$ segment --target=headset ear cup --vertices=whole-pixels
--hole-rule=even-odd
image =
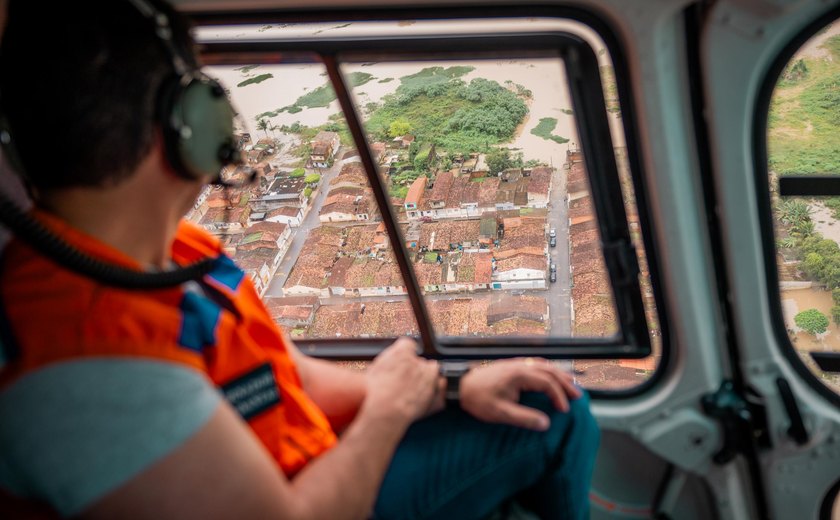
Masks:
[[[216,179],[224,166],[238,161],[233,132],[234,111],[222,87],[216,82],[203,76],[191,80],[183,89],[172,108],[183,123],[180,132],[178,153],[182,166],[194,177]]]
[[[160,118],[163,135],[165,153],[168,161],[178,174],[189,180],[200,180],[217,179],[223,167],[240,160],[234,139],[233,121],[235,112],[223,89],[217,82],[203,75],[191,76],[173,77],[162,84],[159,97]]]
[[[183,125],[183,121],[175,111],[183,90],[181,78],[173,76],[162,82],[157,99],[157,114],[162,132],[164,152],[166,159],[178,175],[189,180],[197,180],[195,176],[186,168],[180,154],[181,129]]]

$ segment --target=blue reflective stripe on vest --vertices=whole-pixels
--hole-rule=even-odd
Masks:
[[[221,312],[220,306],[201,295],[191,292],[185,292],[180,307],[182,314],[182,323],[178,341],[180,346],[199,352],[205,347],[216,344],[216,330]]]
[[[208,276],[212,279],[235,292],[246,274],[229,258],[225,255],[220,255],[214,263],[213,267]]]

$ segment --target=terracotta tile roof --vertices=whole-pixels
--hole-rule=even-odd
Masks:
[[[370,224],[361,226],[352,226],[345,229],[344,245],[341,249],[345,252],[361,253],[371,248],[377,237],[377,230],[380,224]]]
[[[434,185],[431,192],[428,196],[428,200],[434,202],[446,202],[451,187],[454,180],[454,175],[450,172],[443,172],[438,173],[434,181]]]
[[[377,302],[353,303],[338,305],[321,306],[316,313],[314,322],[309,332],[308,337],[358,337],[364,335],[376,337],[417,334],[418,329],[410,306],[406,300],[398,302]]]
[[[545,167],[537,167],[532,169],[528,182],[527,190],[529,194],[534,194],[548,196],[553,168]]]
[[[567,183],[572,183],[586,180],[587,178],[585,167],[583,162],[574,162],[571,166],[567,174]]]
[[[480,220],[442,220],[437,222],[423,223],[420,227],[421,231],[418,243],[418,247],[426,247],[430,249],[443,250],[448,250],[450,244],[477,243],[479,239],[480,231]]]
[[[570,233],[572,248],[574,249],[584,244],[593,243],[597,244],[600,242],[600,238],[599,233],[597,229],[590,229],[588,230],[582,230],[577,233]]]
[[[456,268],[456,281],[460,283],[489,284],[492,280],[492,265],[491,261],[492,255],[488,253],[466,253],[461,256],[460,261]]]
[[[351,162],[343,165],[338,175],[329,183],[332,185],[343,183],[353,183],[361,187],[368,186],[368,182],[366,173],[362,164],[357,162]]]
[[[313,140],[313,142],[318,142],[322,143],[329,144],[339,137],[336,132],[324,131],[320,131]]]
[[[244,250],[238,249],[232,260],[242,269],[246,271],[257,271],[263,267],[271,264],[277,254],[277,250],[272,248],[261,247],[256,249]]]
[[[284,216],[293,217],[297,216],[301,212],[300,208],[296,207],[289,206],[285,206],[269,211],[266,216],[267,220],[276,216]]]
[[[320,304],[317,296],[300,296],[298,297],[285,297],[281,298],[269,297],[264,297],[263,302],[270,315],[274,321],[286,320],[295,321],[307,321]]]
[[[432,263],[422,262],[423,261],[414,263],[414,272],[420,286],[424,287],[428,285],[439,285],[443,283],[442,278],[443,269],[442,265],[436,262]]]
[[[428,178],[425,176],[420,176],[414,181],[409,189],[405,199],[405,204],[414,204],[419,207],[426,185]]]
[[[344,257],[338,260],[333,268],[334,273],[330,277],[329,285],[335,287],[343,287],[348,289],[385,287],[397,287],[404,286],[398,267],[395,263],[374,258],[363,257],[359,258]]]
[[[507,294],[503,294],[498,298],[494,298],[488,309],[487,320],[490,325],[506,320],[513,319],[519,319],[538,322],[542,323],[547,321],[549,314],[549,309],[548,304],[545,298],[536,296],[516,296]]]
[[[644,382],[647,378],[646,376],[637,374],[635,368],[623,367],[614,360],[605,361],[601,360],[574,360],[574,366],[576,371],[583,371],[576,376],[577,381],[582,385],[588,388],[593,388],[609,390],[632,388]]]
[[[497,259],[496,266],[496,273],[499,274],[518,269],[530,269],[540,271],[545,271],[548,266],[546,257],[543,255],[521,254],[502,259]]]
[[[283,288],[290,288],[298,285],[315,288],[321,288],[326,287],[326,272],[330,270],[335,262],[340,248],[342,229],[327,226],[322,226],[312,230],[306,240],[297,261]]]

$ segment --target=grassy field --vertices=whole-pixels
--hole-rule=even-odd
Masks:
[[[770,169],[779,174],[815,174],[840,173],[840,36],[833,36],[822,45],[830,54],[831,58],[819,56],[806,56],[794,59],[783,75],[773,95],[768,123],[768,152]]]

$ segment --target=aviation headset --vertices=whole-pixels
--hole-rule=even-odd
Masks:
[[[165,155],[167,160],[179,176],[191,180],[210,180],[211,183],[227,185],[221,178],[221,172],[226,166],[241,163],[241,156],[233,135],[233,121],[236,113],[221,85],[190,64],[182,55],[173,39],[172,29],[168,17],[145,0],[127,0],[137,11],[154,25],[155,35],[162,44],[171,62],[173,74],[164,80],[157,93],[155,113],[162,130]],[[10,164],[25,178],[25,170],[15,149],[11,131],[6,118],[1,117],[0,140]]]
[[[230,184],[221,179],[223,169],[227,166],[241,163],[241,158],[233,133],[234,110],[221,85],[191,65],[178,51],[168,17],[145,0],[127,0],[139,13],[154,24],[156,37],[162,42],[173,68],[173,77],[164,80],[155,99],[157,116],[162,129],[165,154],[168,162],[179,176],[192,180],[203,180],[229,187],[246,185],[255,179],[257,173],[252,171],[245,183]],[[65,267],[87,277],[95,279],[104,284],[129,289],[152,289],[169,287],[200,278],[211,269],[216,259],[208,258],[187,266],[165,271],[151,272],[135,271],[100,261],[74,248],[26,213],[4,195],[0,194],[0,220],[13,231],[18,238]],[[0,112],[0,141],[5,157],[19,175],[26,179],[25,169],[15,149],[11,131],[5,115]]]

